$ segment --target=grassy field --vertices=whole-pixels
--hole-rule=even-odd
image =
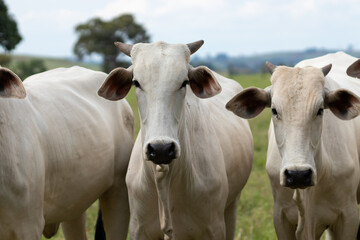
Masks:
[[[265,166],[267,143],[267,131],[270,119],[270,111],[267,109],[256,118],[249,121],[254,139],[255,153],[253,167],[248,183],[243,190],[238,208],[237,227],[235,238],[237,240],[257,240],[276,239],[275,233],[272,220],[272,212],[273,204],[270,184],[265,171]],[[269,85],[269,75],[242,75],[231,77],[237,81],[244,87],[255,86],[263,88]],[[83,65],[78,63],[70,62],[66,60],[46,58],[44,63],[49,70],[56,67],[69,67],[75,65],[81,65],[96,70],[101,69],[95,65]],[[97,213],[97,203],[95,203],[87,210],[87,225],[88,239],[94,239],[94,229]],[[133,109],[135,115],[136,135],[139,129],[139,120],[134,89],[132,89],[126,98]],[[32,57],[22,56],[14,56],[12,65],[19,61],[34,59]],[[50,239],[57,240],[63,240],[64,237],[60,229],[56,236]]]

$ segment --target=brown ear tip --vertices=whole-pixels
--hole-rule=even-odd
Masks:
[[[225,106],[225,108],[228,110],[232,110],[229,108],[231,108],[229,103],[231,102],[228,102]]]
[[[105,97],[103,96],[104,92],[104,91],[101,87],[97,92],[98,95],[102,97]]]

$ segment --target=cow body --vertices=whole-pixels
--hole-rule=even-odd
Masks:
[[[245,184],[250,172],[252,152],[248,149],[252,149],[251,137],[247,123],[243,121],[238,121],[225,110],[224,105],[234,91],[239,90],[241,86],[216,74],[217,79],[222,86],[222,94],[206,100],[196,98],[192,92],[188,90],[185,100],[185,108],[182,117],[179,130],[179,139],[182,150],[181,157],[173,162],[168,174],[169,182],[169,205],[173,222],[174,239],[225,239],[225,230],[224,213],[228,207],[232,208],[229,214],[233,214],[241,190]],[[163,239],[164,234],[161,230],[159,214],[158,201],[155,179],[158,174],[155,165],[151,162],[143,160],[142,153],[143,146],[141,142],[142,132],[140,132],[134,146],[126,179],[129,191],[131,212],[130,235],[134,239]],[[219,124],[225,120],[227,124]]]
[[[236,206],[243,188],[249,176],[253,155],[253,146],[251,133],[247,122],[234,116],[225,110],[224,105],[235,92],[241,89],[240,85],[203,67],[199,75],[203,74],[221,86],[222,90],[220,94],[208,99],[200,99],[198,95],[210,94],[215,89],[209,89],[197,92],[202,83],[196,83],[191,74],[188,75],[189,50],[185,45],[173,45],[160,42],[151,44],[136,44],[131,52],[133,70],[131,80],[139,82],[135,83],[141,121],[141,128],[133,149],[126,178],[129,195],[131,213],[130,222],[130,238],[139,240],[144,239],[233,239],[236,216]],[[170,147],[168,158],[158,149]],[[126,75],[125,69],[117,69],[113,75]],[[188,87],[185,86],[186,80],[190,82]],[[111,78],[104,86],[110,85]],[[196,90],[193,84],[198,84]]]
[[[130,108],[126,101],[111,103],[103,100],[96,95],[96,90],[106,76],[105,74],[77,67],[67,69],[57,69],[35,75],[24,81],[24,86],[28,96],[24,99],[1,99],[0,151],[2,158],[0,165],[1,172],[0,177],[0,206],[1,210],[0,223],[0,239],[39,239],[43,230],[47,238],[56,233],[59,222],[64,222],[64,234],[69,239],[85,239],[83,213],[99,196],[102,205],[105,225],[111,239],[126,238],[128,215],[127,189],[123,182],[132,146],[133,116]],[[117,230],[109,225],[111,220],[116,226]],[[82,229],[72,230],[73,226],[80,226]]]
[[[357,59],[340,52],[300,62],[295,68],[281,67],[268,67],[272,73],[271,87],[265,90],[251,89],[262,96],[259,105],[271,107],[273,115],[269,131],[269,141],[266,168],[272,186],[274,201],[274,223],[278,239],[319,239],[327,228],[331,239],[356,239],[359,221],[358,216],[359,183],[360,119],[356,117],[360,111],[359,99],[355,94],[360,95],[360,80],[346,76],[346,68]],[[236,102],[244,101],[244,94],[239,93]],[[235,111],[235,104],[228,104],[233,106]]]
[[[274,222],[279,240],[294,237],[297,226],[303,218],[303,231],[298,230],[298,238],[305,239],[319,239],[327,227],[333,239],[355,239],[358,228],[358,203],[360,199],[358,195],[360,175],[359,168],[360,136],[360,119],[356,118],[348,121],[344,121],[335,116],[329,109],[324,111],[321,139],[316,148],[314,157],[317,173],[317,182],[315,186],[300,190],[297,197],[294,190],[280,186],[280,180],[281,158],[275,136],[273,123],[270,124],[269,135],[269,143],[266,167],[274,193]],[[346,76],[346,68],[357,59],[342,53],[336,53],[313,59],[302,61],[295,66],[302,67],[311,66],[319,68],[332,63],[331,71],[326,75],[325,86],[329,91],[344,88],[348,89],[360,96],[360,82],[356,79]],[[303,206],[303,217],[299,216]]]

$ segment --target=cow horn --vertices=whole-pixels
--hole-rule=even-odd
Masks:
[[[332,64],[329,64],[321,68],[322,71],[324,75],[325,76],[329,73],[332,67]]]
[[[187,45],[191,53],[192,54],[196,52],[204,43],[203,39],[192,43],[188,43]]]
[[[266,65],[266,67],[270,73],[270,74],[274,74],[272,73],[276,70],[275,69],[277,66],[267,61],[265,65]]]
[[[122,52],[126,55],[130,57],[132,56],[130,55],[133,45],[120,42],[114,42],[115,46]]]

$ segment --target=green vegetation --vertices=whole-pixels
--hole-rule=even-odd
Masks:
[[[32,59],[34,60],[26,61],[22,61],[17,64],[15,70],[14,70],[16,73],[20,78],[21,79],[25,79],[30,76],[38,73],[43,72],[47,70],[45,66],[44,61],[40,59]]]
[[[250,126],[253,134],[254,144],[254,159],[252,171],[249,179],[244,189],[243,189],[238,208],[237,223],[237,232],[234,239],[239,240],[251,239],[258,240],[276,239],[275,231],[273,225],[272,215],[273,207],[272,193],[270,183],[266,173],[265,168],[267,145],[267,133],[271,117],[271,113],[269,109],[265,109],[260,115],[253,119],[249,120]],[[270,74],[257,74],[255,75],[240,75],[232,77],[231,78],[237,81],[245,88],[252,86],[264,88],[270,85]]]

